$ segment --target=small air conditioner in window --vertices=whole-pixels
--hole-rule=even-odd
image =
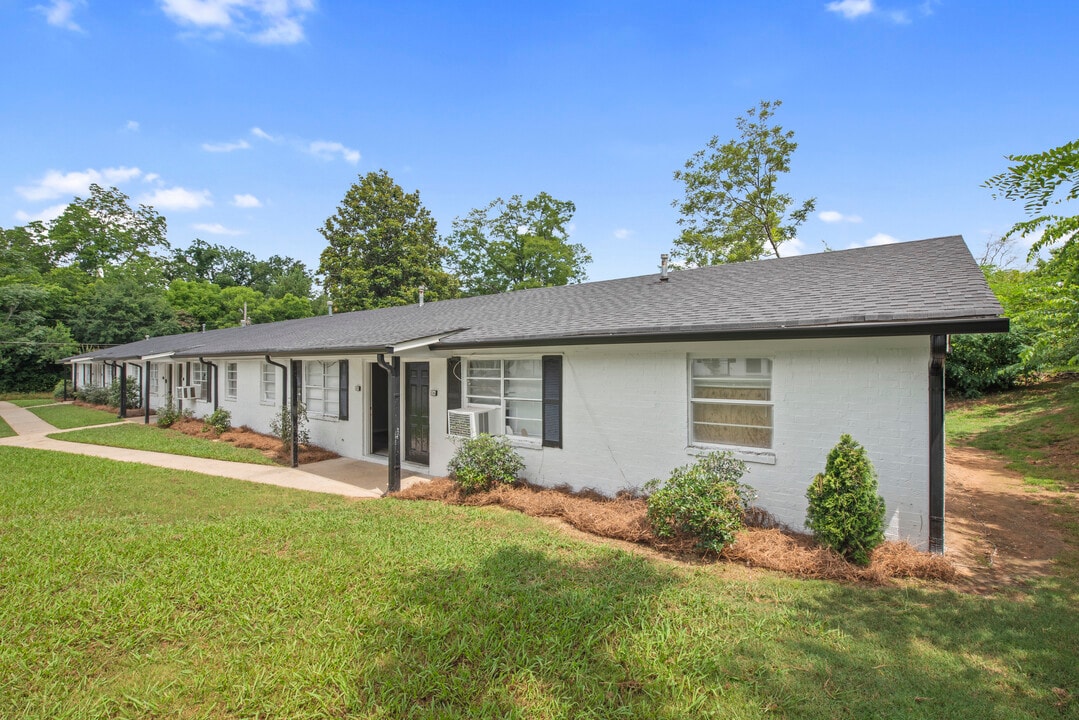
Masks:
[[[499,421],[499,408],[466,407],[459,409],[452,409],[448,411],[448,432],[451,437],[473,438],[481,434],[489,434],[494,435],[501,434],[502,425]]]
[[[191,399],[197,399],[198,395],[198,388],[194,386],[178,386],[176,389],[176,399],[182,400]]]

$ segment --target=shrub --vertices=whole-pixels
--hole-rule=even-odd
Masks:
[[[64,399],[66,388],[67,397],[70,398],[74,396],[70,387],[70,382],[64,379],[57,380],[57,382],[53,390],[53,397],[58,400]]]
[[[204,431],[213,431],[218,435],[227,431],[231,428],[231,416],[230,412],[222,408],[218,408],[204,418]]]
[[[466,492],[488,490],[495,483],[514,484],[517,480],[517,475],[524,467],[523,459],[512,447],[506,438],[482,434],[474,438],[463,441],[448,464],[451,478],[457,481]]]
[[[103,387],[90,385],[79,388],[75,393],[75,398],[80,401],[92,405],[106,405],[108,400],[108,390]]]
[[[292,439],[292,430],[291,411],[289,405],[281,408],[271,421],[271,433],[281,439],[283,447],[286,452],[290,450]],[[299,445],[307,445],[310,439],[307,427],[308,417],[305,404],[301,402],[297,404],[297,437]]]
[[[745,463],[736,459],[731,452],[711,452],[692,464],[676,468],[665,482],[658,479],[650,480],[644,487],[647,497],[647,516],[655,534],[662,538],[688,536],[696,538],[698,547],[717,552],[733,540],[736,533],[743,528],[746,509],[756,494],[751,487],[739,482],[746,471]]]
[[[172,394],[166,395],[165,404],[156,411],[157,425],[162,428],[170,428],[180,417],[179,411],[178,413]]]
[[[873,549],[883,542],[885,503],[879,495],[876,475],[865,448],[845,433],[828,455],[824,474],[817,474],[806,493],[809,503],[806,525],[812,530],[818,542],[835,550],[851,561],[863,566],[868,565]]]
[[[945,364],[947,394],[962,397],[978,397],[986,392],[1010,389],[1032,373],[1020,357],[1029,340],[1029,333],[1015,323],[1011,332],[1005,334],[955,335],[952,339],[952,350]]]
[[[126,388],[126,407],[130,409],[140,407],[140,401],[139,382],[132,382],[129,378]],[[110,407],[119,408],[121,394],[120,390],[121,384],[119,380],[114,380],[109,387],[105,404]]]

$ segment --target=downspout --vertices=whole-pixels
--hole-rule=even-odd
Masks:
[[[120,371],[120,387],[119,410],[118,418],[122,419],[126,419],[127,403],[126,393],[127,389],[127,361],[119,363]]]
[[[940,555],[944,553],[945,483],[944,412],[944,373],[945,359],[948,349],[948,337],[944,335],[932,335],[931,340],[931,360],[929,368],[929,551]]]
[[[151,365],[150,361],[145,361],[143,375],[143,398],[144,420],[144,424],[148,425],[150,420],[150,407],[149,403],[151,376]]]
[[[390,363],[386,362],[384,354],[380,353],[377,357],[378,365],[388,373],[389,377],[388,389],[390,410],[390,429],[388,467],[388,492],[396,492],[400,490],[401,473],[400,440],[400,358],[395,355]]]
[[[212,370],[212,387],[211,387],[213,398],[213,409],[216,413],[218,409],[219,398],[218,397],[218,368],[216,364],[208,361],[200,356],[198,359],[200,363],[210,367]]]
[[[289,368],[284,364],[273,361],[268,353],[265,356],[266,363],[279,368],[283,371],[282,406],[282,411],[289,410],[288,396],[289,398]],[[295,406],[294,404],[291,414],[292,437],[295,441],[298,429],[298,418]],[[298,467],[298,456],[296,442],[293,442],[291,456],[291,467]]]

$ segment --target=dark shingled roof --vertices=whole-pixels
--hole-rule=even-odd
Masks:
[[[72,358],[131,359],[168,351],[182,357],[358,351],[381,351],[417,338],[443,336],[436,347],[459,348],[572,343],[938,333],[1006,331],[1002,310],[961,237],[954,236],[903,243],[670,272],[668,282],[661,282],[658,274],[414,305],[155,338]]]

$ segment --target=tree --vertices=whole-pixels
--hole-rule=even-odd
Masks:
[[[1022,354],[1027,367],[1049,367],[1061,365],[1079,365],[1079,228],[1079,215],[1048,211],[1051,206],[1062,206],[1079,200],[1079,139],[1038,154],[1006,156],[1015,165],[986,181],[985,186],[993,190],[993,196],[1023,202],[1028,219],[1017,223],[1005,234],[1004,238],[1036,236],[1028,258],[1033,261],[1041,250],[1049,250],[1049,258],[1038,260],[1036,269],[1027,275],[1024,287],[1025,303],[1012,318],[1034,331],[1032,341]]]
[[[441,267],[447,251],[437,238],[435,220],[421,203],[419,192],[407,193],[383,170],[362,176],[350,187],[336,213],[327,220],[319,231],[329,243],[320,256],[319,274],[324,277],[324,286],[339,311],[360,310],[416,303],[419,285],[425,285],[429,301],[457,296],[458,282]]]
[[[569,242],[567,228],[576,209],[572,202],[557,200],[544,191],[526,202],[517,194],[505,202],[500,197],[484,208],[472,210],[467,216],[454,220],[454,230],[447,240],[451,253],[451,262],[461,281],[465,295],[484,295],[526,288],[557,286],[581,282],[587,279],[584,267],[593,260],[583,245]]]
[[[778,174],[789,172],[791,156],[796,148],[793,131],[785,131],[772,120],[782,102],[765,100],[736,121],[740,137],[721,144],[718,136],[713,136],[706,148],[697,152],[673,176],[685,185],[685,198],[672,204],[682,213],[677,223],[683,228],[672,251],[672,256],[694,266],[701,266],[744,261],[780,255],[780,246],[796,237],[797,229],[815,208],[815,197],[788,213],[793,201],[789,195],[777,191]]]
[[[174,310],[167,301],[163,292],[159,290],[148,289],[135,278],[122,275],[110,275],[93,283],[87,291],[79,297],[70,320],[73,335],[81,342],[99,344],[121,344],[139,340],[147,335],[158,336],[178,333],[182,330]]]

